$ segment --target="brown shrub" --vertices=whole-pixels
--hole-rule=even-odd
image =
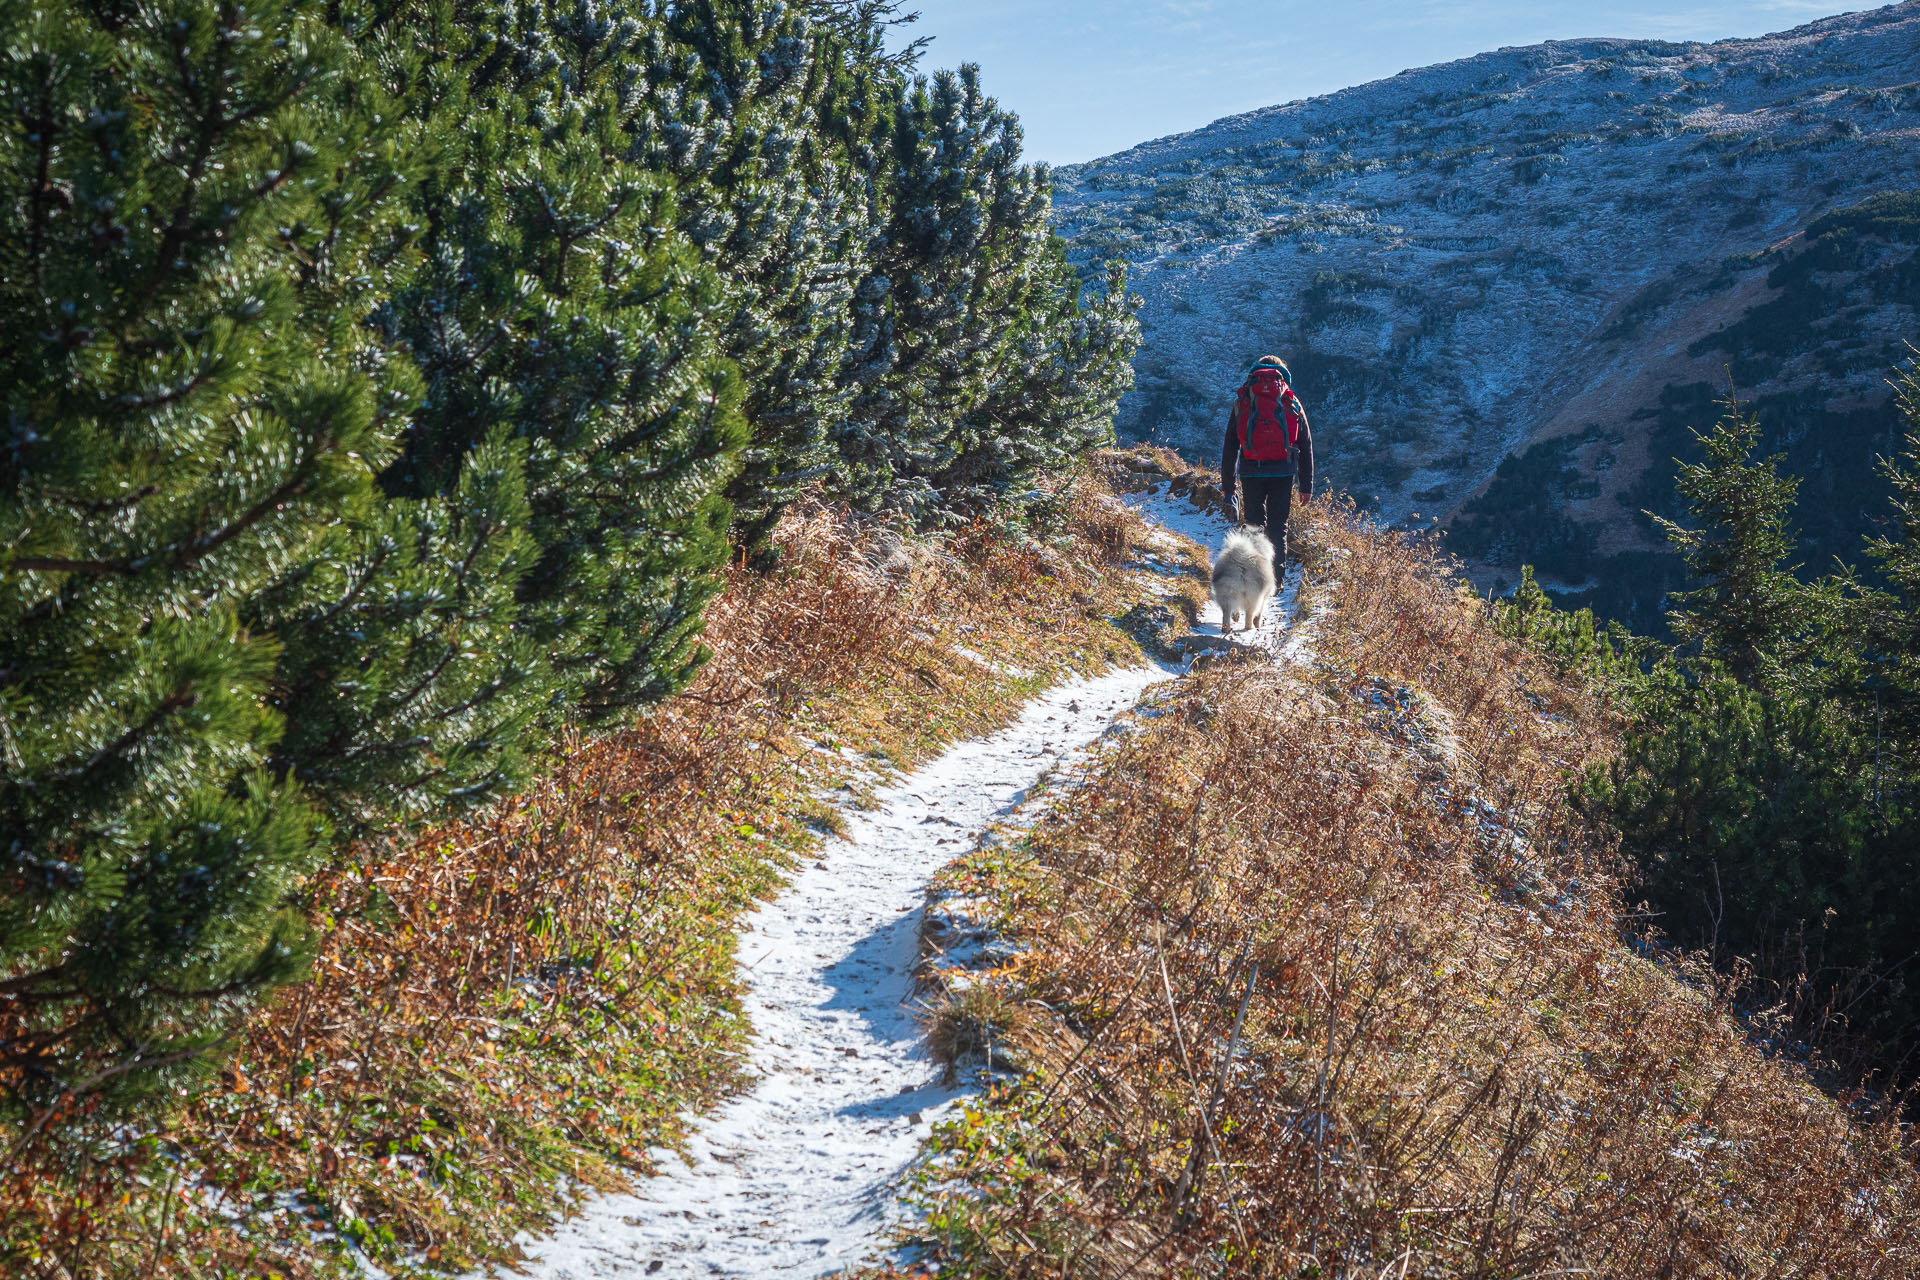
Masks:
[[[1029,1082],[943,1131],[947,1160],[924,1175],[925,1236],[954,1273],[994,1275],[1497,1276],[1908,1276],[1920,1271],[1920,1189],[1909,1135],[1889,1116],[1851,1115],[1743,1037],[1710,970],[1641,953],[1615,891],[1613,851],[1567,807],[1565,775],[1610,748],[1606,712],[1493,631],[1485,609],[1422,544],[1365,527],[1345,508],[1316,507],[1304,523],[1320,585],[1316,667],[1309,671],[1229,665],[1190,677],[1142,732],[1114,747],[1003,876],[1001,914],[1024,921],[1026,998],[1043,1000],[1063,1017]]]

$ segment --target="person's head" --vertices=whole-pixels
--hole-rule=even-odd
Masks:
[[[1291,373],[1290,369],[1282,358],[1272,355],[1268,355],[1260,358],[1250,373],[1269,368],[1277,370],[1284,381],[1291,385]]]

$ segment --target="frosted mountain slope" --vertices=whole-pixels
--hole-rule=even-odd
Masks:
[[[1903,284],[1914,246],[1896,239],[1890,289],[1847,292],[1870,264],[1841,264],[1830,292],[1852,309],[1844,332],[1811,335],[1812,356],[1771,364],[1747,350],[1713,347],[1712,336],[1779,295],[1770,279],[1811,222],[1882,192],[1920,189],[1920,0],[1763,37],[1707,44],[1595,39],[1508,49],[1237,117],[1058,173],[1055,217],[1079,262],[1129,258],[1146,328],[1136,387],[1122,408],[1122,435],[1172,444],[1200,462],[1216,458],[1226,395],[1251,358],[1276,349],[1294,360],[1328,479],[1373,501],[1388,518],[1451,513],[1481,490],[1503,461],[1543,439],[1580,436],[1563,505],[1597,530],[1596,556],[1652,547],[1635,490],[1651,459],[1644,422],[1677,387],[1718,380],[1739,362],[1742,393],[1884,403],[1884,378],[1905,337],[1920,336],[1919,293]],[[1488,561],[1516,560],[1531,548],[1488,546]]]

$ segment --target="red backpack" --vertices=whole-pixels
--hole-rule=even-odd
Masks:
[[[1241,451],[1244,458],[1251,461],[1289,461],[1297,444],[1300,425],[1298,401],[1278,369],[1260,366],[1254,370],[1239,390],[1235,419]]]

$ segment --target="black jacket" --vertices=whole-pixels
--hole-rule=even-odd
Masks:
[[[1305,405],[1295,396],[1295,401],[1300,416],[1300,429],[1295,458],[1298,491],[1303,495],[1311,496],[1314,471],[1314,459],[1312,435]],[[1233,493],[1240,460],[1240,445],[1234,420],[1238,402],[1229,411],[1224,437],[1220,472],[1223,492],[1229,495]]]

